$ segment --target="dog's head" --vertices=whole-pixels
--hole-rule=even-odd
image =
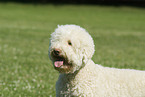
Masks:
[[[49,57],[53,63],[54,68],[60,72],[61,73],[73,73],[78,70],[85,65],[88,60],[91,59],[94,53],[94,45],[92,37],[89,35],[87,31],[79,26],[73,25],[60,25],[62,26],[58,26],[58,27],[51,35],[49,47]]]

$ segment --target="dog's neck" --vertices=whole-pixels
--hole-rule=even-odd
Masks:
[[[79,74],[79,73],[84,71],[84,68],[88,68],[89,64],[90,65],[95,63],[90,59],[84,64],[82,64],[82,67],[78,70],[73,73],[64,74],[60,74],[60,76],[65,76],[62,78],[66,78],[65,79],[70,81],[75,79],[77,77],[75,76]]]

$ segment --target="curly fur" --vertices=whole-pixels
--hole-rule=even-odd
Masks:
[[[84,97],[145,97],[145,71],[134,70],[128,69],[120,69],[105,67],[102,66],[94,63],[91,59],[94,53],[94,45],[92,37],[89,35],[87,31],[79,26],[73,25],[60,25],[51,35],[49,50],[49,56],[52,61],[54,68],[60,72],[59,78],[56,84],[56,96],[59,97],[79,97],[77,96]],[[59,62],[63,62],[63,65],[58,67],[55,66],[57,60]],[[60,51],[58,55],[54,54],[55,49],[56,50]]]

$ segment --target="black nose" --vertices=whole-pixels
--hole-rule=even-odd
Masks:
[[[60,54],[60,50],[59,49],[55,49],[54,51],[53,49],[53,53],[55,56],[59,56]]]

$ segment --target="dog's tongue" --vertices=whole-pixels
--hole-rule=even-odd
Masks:
[[[54,62],[55,67],[61,67],[63,65],[63,61],[55,61],[55,64]]]

